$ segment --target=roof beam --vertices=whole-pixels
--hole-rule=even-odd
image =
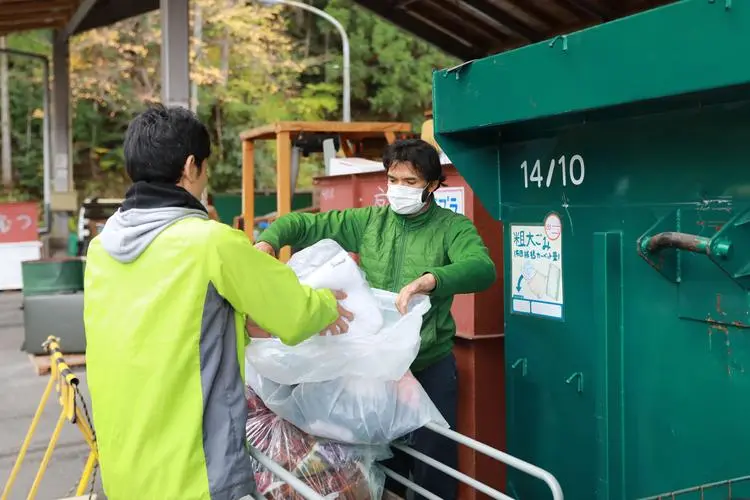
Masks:
[[[506,2],[527,13],[529,16],[534,18],[549,27],[556,25],[560,21],[551,14],[542,8],[533,3],[528,0],[506,0]]]
[[[46,19],[48,20],[36,21],[21,21],[14,23],[8,23],[5,21],[0,21],[0,36],[2,36],[13,33],[49,28],[53,28],[61,26],[66,21],[55,19]]]
[[[423,4],[431,6],[420,11],[420,16],[428,19],[432,22],[439,25],[460,25],[465,21],[456,10],[454,5],[447,4],[446,0],[423,0]],[[461,37],[465,39],[475,46],[480,47],[487,47],[498,43],[508,38],[508,35],[496,27],[477,19],[471,30],[465,30]]]
[[[76,30],[84,19],[86,17],[97,2],[97,0],[82,0],[75,12],[70,18],[64,28],[60,30],[57,35],[59,39],[66,39],[76,32]]]
[[[42,17],[51,14],[61,13],[68,15],[74,10],[74,2],[70,0],[52,0],[44,2],[29,2],[7,3],[7,0],[0,0],[0,5],[4,6],[0,11],[0,15],[5,15],[15,17],[28,14],[36,14]]]
[[[486,0],[463,0],[454,2],[457,8],[466,12],[467,10],[464,5],[470,6],[472,10],[483,13],[519,36],[531,42],[536,42],[544,39],[543,36],[523,21],[519,20],[507,11],[496,6]],[[475,14],[473,17],[478,18]]]
[[[395,8],[388,2],[381,0],[357,0],[358,4],[397,26],[415,35],[447,53],[464,60],[469,60],[486,55],[483,50],[472,46],[460,37],[451,33],[447,28],[443,27],[441,31],[437,31],[424,23],[417,20],[402,10]]]
[[[614,18],[612,11],[604,6],[594,4],[591,0],[557,0],[560,6],[581,17],[591,17],[599,21],[608,21]]]
[[[67,16],[60,14],[54,14],[52,15],[15,16],[9,15],[0,15],[0,28],[9,28],[14,29],[18,26],[26,26],[36,24],[38,24],[42,27],[49,25],[60,26],[67,20]]]

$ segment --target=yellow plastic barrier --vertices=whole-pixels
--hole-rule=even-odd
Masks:
[[[79,379],[66,363],[61,352],[58,338],[50,336],[43,345],[46,351],[50,354],[51,368],[49,380],[33,418],[7,482],[3,490],[0,500],[8,500],[11,489],[17,477],[37,426],[54,387],[59,396],[58,401],[61,407],[61,412],[38,470],[26,500],[34,500],[66,420],[76,425],[80,430],[90,450],[76,493],[77,497],[84,494],[88,483],[93,473],[98,460],[96,439],[83,398],[78,389]],[[85,415],[81,410],[76,401],[76,396],[80,397]]]

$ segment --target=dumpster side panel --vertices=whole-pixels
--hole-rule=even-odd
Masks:
[[[500,146],[501,212],[506,234],[506,367],[508,383],[508,451],[551,471],[560,480],[567,499],[633,499],[749,474],[750,453],[750,431],[745,418],[750,411],[750,344],[747,291],[709,260],[709,256],[680,251],[678,282],[668,279],[638,255],[636,241],[660,220],[675,221],[668,230],[710,237],[732,217],[750,206],[750,178],[746,167],[750,153],[750,106],[737,104],[580,126],[558,132],[554,137]],[[528,296],[517,288],[516,276],[526,286],[513,253],[524,251],[518,233],[536,226],[543,235],[548,214],[559,214],[561,225],[562,316],[557,318],[528,314],[514,297]],[[509,489],[521,498],[547,498],[538,483],[510,472]],[[725,490],[704,493],[706,499],[727,498]],[[740,240],[734,240],[736,255],[750,254]],[[733,498],[750,495],[740,484],[732,489]]]

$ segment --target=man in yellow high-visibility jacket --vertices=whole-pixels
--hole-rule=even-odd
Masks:
[[[206,160],[210,154],[210,135],[194,114],[184,109],[154,107],[135,118],[129,126],[124,143],[126,169],[133,182],[119,211],[109,220],[101,234],[91,242],[87,257],[84,314],[87,342],[87,367],[104,489],[110,500],[240,500],[254,493],[253,472],[245,441],[246,403],[243,378],[246,319],[293,345],[323,330],[345,331],[350,314],[337,304],[342,295],[301,285],[291,269],[255,248],[243,233],[210,219],[199,198],[207,183]]]

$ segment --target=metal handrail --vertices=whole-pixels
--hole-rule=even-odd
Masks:
[[[494,459],[534,477],[546,483],[551,491],[554,500],[564,500],[563,490],[556,478],[549,472],[539,467],[489,446],[459,433],[432,423],[428,423],[425,427],[433,431]]]
[[[462,434],[430,422],[425,428],[505,464],[545,482],[551,491],[553,500],[564,500],[562,489],[556,478],[548,471],[482,443]],[[433,467],[494,499],[501,500],[514,500],[513,498],[430,457],[407,446],[399,444],[392,444],[394,448],[405,453],[422,462]],[[387,468],[380,466],[386,475],[401,484],[430,500],[442,500],[437,496],[428,492],[415,483]]]

